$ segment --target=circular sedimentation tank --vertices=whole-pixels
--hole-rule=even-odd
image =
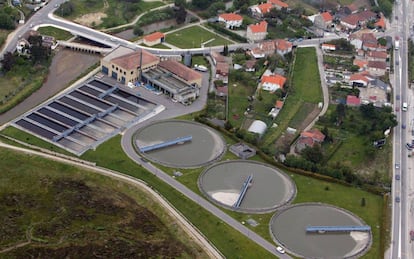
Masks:
[[[276,210],[278,208],[289,203],[295,197],[296,191],[296,187],[290,177],[271,166],[259,162],[238,160],[228,161],[215,164],[203,171],[198,180],[198,184],[200,189],[210,200],[219,205],[232,210],[249,213],[264,213]],[[245,192],[238,206],[237,203],[244,188]]]
[[[299,204],[288,207],[274,215],[271,220],[270,227],[271,234],[276,243],[285,247],[287,251],[299,257],[306,258],[356,258],[361,256],[367,251],[371,244],[372,238],[371,231],[365,232],[354,231],[352,232],[327,232],[311,233],[306,231],[306,227],[311,226],[362,226],[366,225],[360,218],[350,212],[340,208],[325,204],[314,203]]]
[[[141,155],[149,160],[159,163],[166,166],[177,168],[193,168],[206,165],[219,159],[224,153],[226,149],[226,143],[219,133],[212,129],[196,122],[177,120],[167,120],[152,123],[140,129],[134,134],[133,141],[135,148]],[[192,136],[191,140],[166,147],[146,152],[141,152],[140,148],[170,141],[179,138],[186,136]]]

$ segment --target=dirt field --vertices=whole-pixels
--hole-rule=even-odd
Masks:
[[[99,61],[100,57],[99,55],[93,55],[81,52],[77,52],[65,49],[58,50],[53,59],[47,80],[43,86],[24,101],[7,112],[1,115],[0,116],[0,125],[5,123],[13,119],[34,107],[67,87],[68,83],[77,78],[82,73],[94,64]]]
[[[92,13],[83,15],[82,16],[77,18],[74,20],[75,22],[88,27],[94,27],[102,23],[102,18],[106,18],[108,16],[104,13],[100,12],[96,13]]]

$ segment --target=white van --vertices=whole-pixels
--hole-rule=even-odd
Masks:
[[[402,107],[402,111],[407,111],[408,110],[408,106],[407,102],[403,102]]]

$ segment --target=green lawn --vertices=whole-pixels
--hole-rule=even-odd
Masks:
[[[0,48],[2,47],[6,40],[8,35],[11,32],[7,30],[4,30],[0,29]]]
[[[54,37],[57,40],[68,40],[73,37],[74,37],[70,32],[57,28],[50,26],[46,26],[48,27],[41,27],[37,30],[40,34]]]
[[[201,27],[201,26],[196,25],[171,33],[167,34],[166,38],[166,42],[180,48],[194,48],[201,47],[201,44],[210,40],[213,40],[205,45],[205,47],[216,46],[220,45],[231,44],[231,42],[223,38],[219,35],[211,32]]]

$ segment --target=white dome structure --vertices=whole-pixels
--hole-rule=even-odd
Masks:
[[[248,129],[249,132],[256,133],[260,135],[261,137],[264,134],[267,128],[267,124],[260,120],[255,120],[250,126]]]

